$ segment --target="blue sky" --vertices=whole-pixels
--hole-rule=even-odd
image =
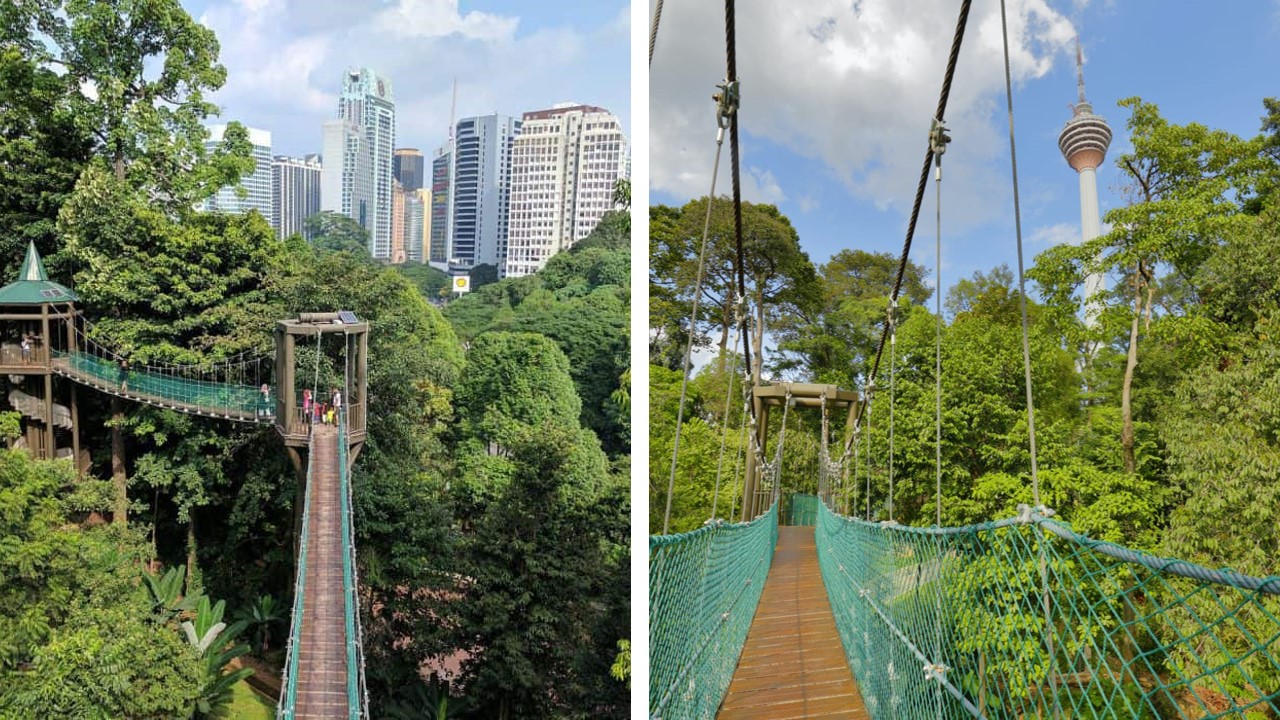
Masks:
[[[959,6],[959,0],[812,0],[802,3],[738,0],[738,63],[743,95],[741,114],[744,199],[776,203],[794,224],[809,255],[817,264],[844,247],[899,253]],[[1280,1],[1241,0],[1224,3],[1142,0],[1008,0],[1024,247],[1028,266],[1038,252],[1060,242],[1080,242],[1078,181],[1057,150],[1056,140],[1076,98],[1074,37],[1078,32],[1084,47],[1087,100],[1110,122],[1115,138],[1098,178],[1101,212],[1125,202],[1114,159],[1127,148],[1126,113],[1115,102],[1136,95],[1156,104],[1172,123],[1198,122],[1249,137],[1259,131],[1263,97],[1280,95],[1273,68],[1280,66]],[[954,140],[943,161],[943,286],[1004,262],[1017,270],[998,1],[975,0],[946,118]],[[719,3],[666,3],[651,75],[651,203],[679,204],[708,191],[715,130],[710,93],[724,75],[723,10]],[[933,272],[935,212],[931,179],[911,257]],[[717,192],[729,193],[727,151]]]
[[[445,142],[453,77],[458,81],[457,117],[497,112],[514,116],[567,100],[603,106],[617,114],[630,134],[630,4],[624,0],[533,3],[516,0],[481,2],[450,0],[183,0],[190,14],[216,31],[222,47],[221,62],[228,68],[228,82],[212,99],[222,107],[221,121],[237,120],[273,133],[273,153],[295,155],[321,151],[321,123],[335,116],[344,68],[366,65],[391,79],[397,106],[397,146],[421,148],[428,155]]]

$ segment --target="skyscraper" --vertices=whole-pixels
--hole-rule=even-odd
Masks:
[[[372,238],[374,211],[374,176],[371,168],[373,161],[365,135],[361,127],[347,120],[335,119],[323,123],[323,166],[321,176],[321,210],[328,212],[337,212],[353,219],[368,231]]]
[[[408,258],[410,262],[424,263],[428,262],[428,255],[431,238],[431,231],[430,212],[432,193],[430,186],[419,189],[415,193],[419,203],[419,209],[422,214],[420,235],[415,243],[408,247]]]
[[[547,110],[525,113],[520,133],[513,144],[508,239],[505,268],[505,276],[523,276],[538,271],[552,255],[571,246],[591,232],[605,213],[614,208],[613,194],[616,181],[626,176],[628,165],[627,140],[616,117],[603,108],[566,103]]]
[[[421,262],[424,214],[423,205],[418,191],[410,191],[396,182],[393,197],[393,214],[394,222],[391,247],[390,260],[393,264],[401,264],[407,261]]]
[[[451,137],[446,144],[438,150],[432,164],[431,196],[429,217],[430,235],[430,244],[428,248],[428,261],[443,267],[449,260],[449,242],[452,214],[453,141]]]
[[[511,155],[512,145],[522,123],[511,116],[493,115],[460,119],[456,126],[452,192],[452,217],[449,261],[468,266],[489,264],[501,269],[505,260],[509,206]]]
[[[395,108],[390,81],[365,68],[348,70],[344,78],[342,94],[339,99],[339,117],[362,131],[368,156],[368,180],[371,191],[371,201],[367,210],[368,223],[361,222],[370,230],[370,252],[374,258],[389,259],[391,250],[393,186],[392,160],[395,134]]]
[[[424,188],[424,158],[421,152],[414,148],[401,148],[395,150],[393,156],[393,175],[395,180],[399,182],[404,189],[411,192]]]
[[[271,224],[277,231],[277,236],[283,239],[295,233],[303,234],[306,219],[319,212],[321,207],[321,181],[322,167],[319,155],[310,154],[300,158],[277,156],[271,162],[273,209]]]
[[[1112,132],[1105,120],[1092,112],[1092,106],[1085,99],[1081,49],[1077,36],[1077,65],[1078,101],[1073,108],[1073,116],[1066,124],[1059,137],[1059,148],[1069,165],[1079,173],[1082,239],[1086,242],[1100,235],[1101,231],[1097,189],[1096,170],[1102,163],[1112,137]],[[1105,275],[1094,273],[1085,278],[1085,323],[1093,327],[1101,308],[1101,294],[1105,292]]]
[[[236,214],[256,210],[270,222],[273,215],[272,202],[271,135],[269,131],[246,127],[252,147],[252,157],[256,165],[252,172],[241,177],[239,186],[230,186],[222,188],[202,203],[201,209],[207,211],[217,211]],[[222,145],[227,124],[208,126],[210,136],[205,142],[206,151],[212,153]]]

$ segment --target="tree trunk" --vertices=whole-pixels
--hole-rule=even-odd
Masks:
[[[187,551],[186,596],[194,596],[199,591],[199,583],[196,578],[197,566],[197,550],[195,529],[194,508],[188,508],[189,518],[187,532]]]
[[[509,696],[505,695],[500,699],[499,714],[499,720],[511,720],[511,705]]]
[[[112,418],[111,436],[112,458],[112,475],[115,492],[115,500],[113,508],[113,524],[127,525],[128,504],[126,462],[123,428],[125,418],[121,399],[113,396],[110,403]]]
[[[1124,462],[1126,472],[1131,474],[1136,472],[1136,464],[1134,452],[1134,432],[1131,401],[1132,383],[1137,362],[1138,335],[1139,327],[1143,314],[1141,294],[1143,282],[1143,263],[1139,261],[1133,280],[1134,292],[1134,313],[1131,327],[1126,368],[1122,388],[1122,415],[1123,423],[1121,439]]]

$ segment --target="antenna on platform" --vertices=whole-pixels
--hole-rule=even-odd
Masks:
[[[456,75],[453,79],[453,84],[451,106],[448,133],[448,137],[451,142],[454,138],[454,130],[456,109],[457,87]]]
[[[1083,76],[1083,72],[1082,49],[1079,34],[1076,37],[1076,54],[1079,103],[1085,103],[1085,86]]]

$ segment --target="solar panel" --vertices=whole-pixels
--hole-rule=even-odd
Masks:
[[[63,296],[64,294],[61,290],[57,289],[45,289],[41,291],[41,295],[46,298],[54,298]]]
[[[340,321],[345,324],[357,324],[359,321],[353,311],[338,311]]]

